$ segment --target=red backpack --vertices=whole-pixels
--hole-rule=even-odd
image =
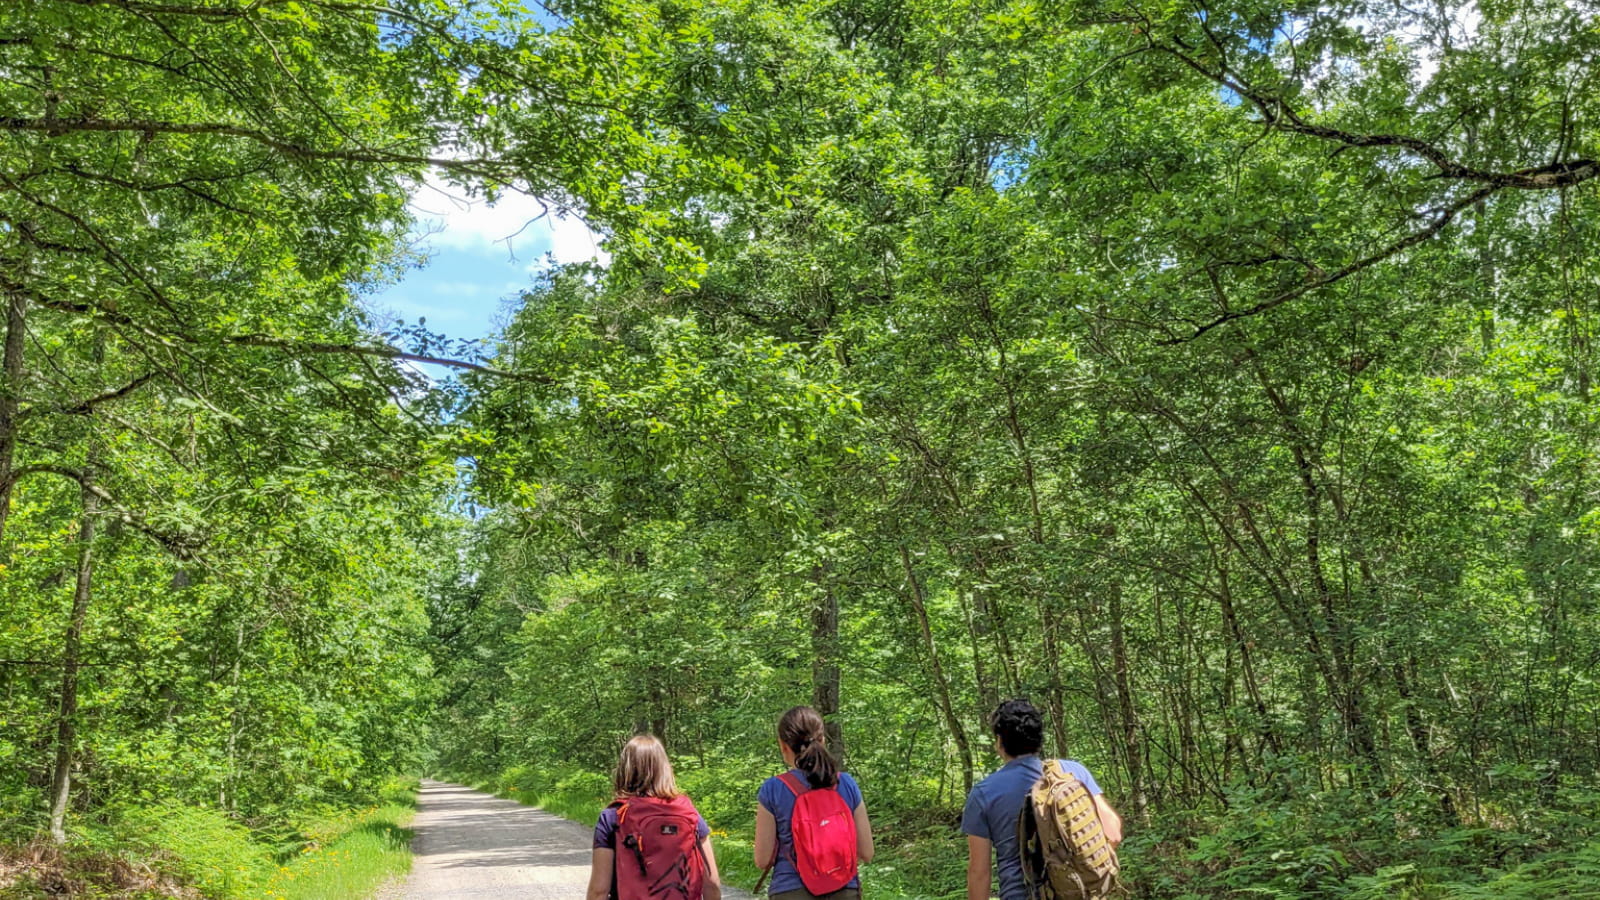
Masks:
[[[795,866],[807,891],[816,896],[830,894],[847,886],[857,875],[857,837],[853,814],[835,787],[815,789],[787,771],[779,777],[795,796],[795,803],[790,822]]]
[[[616,833],[614,896],[620,900],[702,900],[706,865],[696,832],[699,816],[688,796],[680,795],[670,800],[648,797],[631,798],[612,804],[619,810]]]

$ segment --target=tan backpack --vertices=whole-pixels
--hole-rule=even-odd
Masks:
[[[1117,888],[1118,858],[1104,831],[1094,799],[1084,784],[1055,760],[1050,760],[1043,766],[1043,774],[1031,790],[1017,821],[1017,840],[1029,900],[1099,900]]]

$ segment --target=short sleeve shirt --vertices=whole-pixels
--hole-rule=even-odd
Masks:
[[[773,815],[776,824],[778,859],[770,879],[770,893],[775,894],[804,888],[804,884],[795,867],[791,821],[795,806],[795,795],[780,777],[774,776],[763,782],[758,791],[758,804]],[[861,807],[863,800],[859,786],[848,773],[840,773],[837,789],[846,806],[853,812]],[[797,768],[789,771],[804,784],[807,775]],[[855,878],[846,886],[859,888],[859,878]]]
[[[614,806],[608,806],[600,815],[594,830],[593,849],[616,849],[616,832],[619,822],[619,809]],[[696,827],[697,840],[703,841],[710,835],[709,826],[703,816],[698,816]]]
[[[1001,900],[1026,900],[1026,891],[1016,837],[1016,824],[1029,791],[1042,775],[1043,763],[1036,754],[1014,759],[973,787],[966,800],[961,822],[961,830],[964,834],[990,840],[994,847]],[[1065,770],[1079,779],[1093,796],[1103,792],[1085,766],[1075,760],[1061,760]]]

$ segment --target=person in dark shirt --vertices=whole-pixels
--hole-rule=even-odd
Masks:
[[[652,735],[642,734],[631,738],[623,747],[613,781],[614,795],[620,802],[630,798],[651,797],[668,800],[681,796],[683,792],[677,788],[673,769],[662,743]],[[614,870],[621,810],[615,803],[601,812],[594,831],[590,881],[586,893],[586,900],[609,900],[616,897]],[[695,836],[705,861],[703,900],[721,900],[722,893],[720,878],[711,844],[709,825],[702,816],[696,820]]]
[[[1043,744],[1043,722],[1038,710],[1025,700],[1011,700],[1001,704],[991,719],[995,748],[1006,764],[973,787],[966,800],[960,829],[967,836],[969,855],[967,882],[967,900],[989,900],[992,875],[991,856],[998,871],[1001,900],[1028,900],[1016,832],[1018,818],[1029,793],[1042,774],[1043,763],[1038,754]],[[1093,797],[1104,831],[1114,847],[1122,838],[1122,819],[1105,799],[1094,777],[1085,766],[1074,760],[1061,760],[1063,767],[1081,781]]]

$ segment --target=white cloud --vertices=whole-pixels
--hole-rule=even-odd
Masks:
[[[413,192],[411,207],[427,237],[425,245],[438,249],[454,249],[483,254],[498,253],[524,260],[550,253],[558,264],[596,259],[605,264],[611,257],[600,247],[601,236],[590,230],[578,215],[562,213],[557,207],[522,193],[508,192],[491,204],[481,198],[470,198],[461,190],[430,176]]]

